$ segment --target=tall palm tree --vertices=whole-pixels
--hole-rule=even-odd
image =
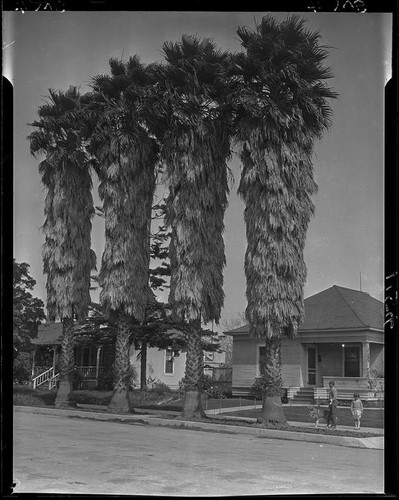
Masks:
[[[252,335],[265,341],[266,358],[263,367],[264,399],[260,421],[286,423],[281,404],[281,336],[285,334],[294,337],[304,315],[303,290],[306,278],[306,266],[304,260],[304,250],[307,228],[315,209],[311,197],[318,189],[313,177],[312,152],[314,143],[330,125],[331,110],[325,99],[337,96],[323,81],[333,75],[322,63],[327,55],[326,48],[319,45],[320,34],[307,30],[299,16],[290,16],[279,25],[271,16],[266,16],[254,30],[242,27],[237,31],[246,52],[236,55],[235,62],[236,75],[241,77],[236,101],[237,137],[242,146],[241,152],[242,170],[239,192],[245,203],[244,219],[246,223],[247,245],[245,260],[247,308],[246,313]]]
[[[80,120],[87,100],[85,96],[81,96],[76,88],[72,87],[66,92],[49,90],[50,96],[47,103],[38,108],[39,120],[31,123],[36,129],[29,135],[31,154],[46,156],[39,166],[42,181],[47,191],[44,210],[45,218],[43,229],[45,240],[42,250],[44,272],[47,276],[47,309],[49,320],[54,321],[58,318],[62,321],[61,360],[61,378],[56,401],[57,406],[67,405],[69,395],[72,389],[72,374],[74,366],[73,339],[74,319],[81,320],[85,319],[90,301],[90,273],[95,267],[95,255],[91,248],[91,220],[94,214],[92,194],[92,183],[90,169],[90,161],[80,129]]]
[[[101,303],[118,326],[114,367],[115,375],[114,393],[109,408],[133,412],[129,394],[130,378],[130,341],[132,324],[143,322],[147,302],[151,297],[149,286],[150,236],[151,211],[155,186],[155,171],[158,160],[158,146],[156,140],[149,132],[144,121],[145,113],[142,96],[148,81],[146,70],[137,57],[132,57],[126,64],[116,59],[110,59],[111,75],[96,77],[93,81],[94,95],[100,110],[95,131],[92,136],[91,149],[97,159],[100,182],[99,193],[102,200],[105,219],[105,245],[99,277]]]
[[[223,270],[225,259],[223,236],[224,224],[223,219],[227,204],[228,184],[227,160],[230,156],[230,104],[224,93],[224,74],[228,55],[218,50],[212,40],[183,35],[180,42],[165,42],[163,48],[166,64],[160,71],[160,82],[163,82],[164,132],[160,138],[162,145],[162,158],[166,166],[166,178],[169,191],[167,202],[167,224],[172,228],[170,248],[171,276],[170,298],[176,317],[188,323],[190,328],[187,350],[185,378],[186,392],[183,417],[205,416],[201,403],[200,381],[203,374],[203,353],[201,339],[201,322],[219,321],[224,299],[223,284]]]

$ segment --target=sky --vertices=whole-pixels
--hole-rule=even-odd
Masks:
[[[333,126],[315,146],[314,175],[319,189],[313,200],[316,210],[308,230],[305,253],[308,274],[304,292],[306,298],[335,285],[364,291],[382,301],[384,294],[384,87],[391,73],[392,15],[386,14],[319,13],[303,13],[309,29],[320,31],[322,45],[330,47],[326,64],[331,67],[334,77],[328,83],[339,94],[339,98],[330,102],[333,112]],[[126,59],[136,53],[144,63],[162,60],[162,45],[164,41],[178,41],[183,33],[211,37],[223,50],[240,51],[241,47],[236,32],[238,26],[254,27],[254,18],[258,21],[267,13],[228,12],[3,12],[3,74],[12,82],[14,90],[14,220],[13,249],[16,262],[29,262],[31,274],[37,282],[33,293],[45,302],[45,277],[42,272],[41,247],[45,239],[40,229],[44,221],[43,211],[45,194],[38,171],[39,160],[30,155],[27,137],[33,129],[27,124],[36,119],[38,109],[50,89],[67,90],[70,85],[78,86],[82,92],[88,91],[92,75],[109,73],[108,59],[114,57]],[[229,165],[234,176],[225,217],[225,241],[227,262],[224,272],[225,303],[220,324],[234,318],[246,308],[244,262],[246,240],[243,213],[244,206],[237,194],[241,167],[238,157],[233,155]],[[102,219],[96,216],[93,221],[92,246],[100,263],[104,243]],[[288,13],[272,13],[278,21],[284,20]],[[94,192],[96,205],[100,205],[98,195]]]

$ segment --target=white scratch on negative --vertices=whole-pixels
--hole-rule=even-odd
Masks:
[[[16,42],[15,41],[14,39],[11,43],[4,45],[3,46],[3,50],[4,50]]]

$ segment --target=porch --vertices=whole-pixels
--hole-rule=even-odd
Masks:
[[[383,399],[384,395],[383,361],[384,347],[381,343],[365,341],[361,342],[319,342],[304,342],[302,338],[301,346],[303,355],[303,365],[304,383],[302,387],[290,387],[288,393],[290,399],[298,398],[301,390],[312,389],[315,403],[328,399],[329,382],[334,380],[339,400],[353,399],[353,392],[358,392],[363,400],[374,400]]]
[[[112,370],[113,352],[113,346],[105,345],[89,344],[91,345],[77,345],[74,349],[74,355],[76,364],[74,368],[74,378],[77,388],[81,389],[98,386],[101,378]],[[36,365],[36,360],[40,346],[35,346],[33,357],[32,372],[32,384],[33,388],[44,386],[50,390],[57,386],[60,376],[59,369],[60,345],[51,345],[52,366],[41,365]],[[49,361],[48,352],[45,360]]]
[[[304,385],[313,387],[326,388],[330,380],[334,380],[337,388],[343,390],[357,390],[363,391],[369,388],[369,381],[375,379],[383,379],[383,369],[384,345],[379,343],[367,342],[323,342],[303,343],[302,341],[301,346],[304,353],[303,359],[304,363]]]
[[[337,397],[338,401],[349,400],[353,399],[354,392],[358,392],[362,401],[380,401],[384,399],[384,378],[379,378],[371,379],[364,377],[335,377],[323,376],[323,386],[319,387],[318,386],[290,387],[287,388],[287,396],[289,403],[308,404],[320,404],[325,403],[329,398],[329,381],[334,380],[337,391]]]

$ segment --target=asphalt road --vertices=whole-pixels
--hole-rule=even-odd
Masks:
[[[308,493],[383,493],[383,451],[285,440],[273,440],[242,435],[235,435],[99,421],[19,412],[14,412],[14,477],[16,493],[65,493],[137,495],[186,496],[254,495]]]

